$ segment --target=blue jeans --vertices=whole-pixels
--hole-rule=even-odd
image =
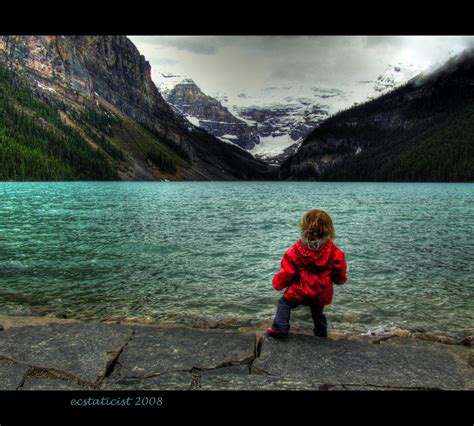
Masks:
[[[290,302],[283,297],[278,301],[276,314],[272,326],[272,328],[280,330],[284,333],[288,333],[290,327],[289,323],[291,310],[299,306],[302,302]],[[323,306],[313,303],[309,304],[314,325],[313,334],[320,337],[327,337],[327,319],[323,312]]]

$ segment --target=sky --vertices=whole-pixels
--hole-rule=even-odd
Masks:
[[[474,36],[128,36],[151,64],[153,81],[158,82],[163,79],[160,73],[170,73],[192,78],[205,93],[212,95],[219,91],[234,93],[244,90],[248,93],[254,93],[266,86],[300,83],[304,85],[316,84],[330,88],[339,88],[358,80],[373,79],[385,70],[389,64],[396,65],[400,63],[410,65],[419,70],[428,70],[440,65],[450,57],[466,49],[474,46]]]

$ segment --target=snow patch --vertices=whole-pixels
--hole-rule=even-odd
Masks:
[[[250,153],[255,156],[259,156],[263,158],[267,158],[276,156],[282,153],[285,149],[302,141],[302,138],[296,141],[292,139],[290,135],[286,134],[276,136],[260,137],[260,143],[256,145],[253,149],[249,150]]]
[[[220,138],[228,139],[233,140],[237,140],[238,138],[238,136],[229,134],[224,134],[226,135],[222,135]]]
[[[197,117],[188,115],[186,115],[186,119],[194,125],[198,127],[199,127],[200,123],[200,121]]]
[[[180,78],[181,76],[176,74],[170,73],[161,73],[161,76],[164,78]]]
[[[42,89],[45,90],[52,92],[56,92],[56,90],[50,87],[44,85],[38,81],[36,79],[37,86]]]

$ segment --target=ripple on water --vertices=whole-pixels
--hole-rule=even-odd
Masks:
[[[327,210],[333,217],[337,233],[336,243],[345,251],[349,269],[349,283],[335,289],[334,303],[326,308],[330,321],[339,326],[361,329],[387,324],[422,324],[431,330],[444,331],[474,327],[474,282],[473,265],[474,193],[472,184],[331,183],[306,182],[114,182],[18,183],[2,182],[0,189],[0,313],[40,311],[94,318],[119,316],[152,317],[165,320],[188,315],[212,318],[233,318],[244,321],[265,321],[271,319],[279,296],[271,287],[271,278],[279,270],[282,253],[298,239],[298,220],[306,209],[317,207]],[[309,321],[307,309],[299,309],[294,321]]]

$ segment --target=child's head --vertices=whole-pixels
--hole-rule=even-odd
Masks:
[[[335,240],[335,231],[331,217],[324,211],[319,209],[312,209],[305,213],[300,222],[301,233],[301,237],[307,241],[311,241],[323,239],[328,239]]]

